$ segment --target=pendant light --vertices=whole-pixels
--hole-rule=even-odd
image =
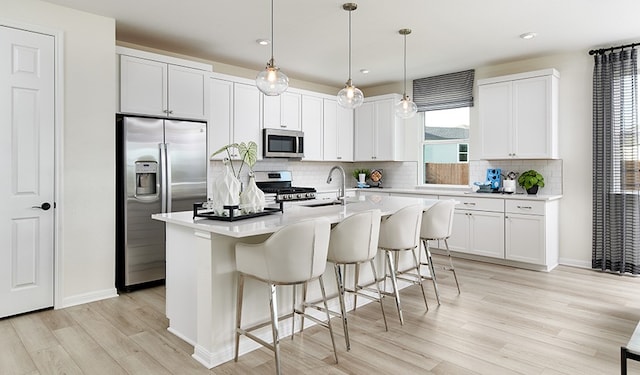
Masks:
[[[364,97],[362,91],[353,85],[351,77],[351,12],[357,9],[357,3],[343,3],[343,9],[349,12],[349,77],[344,88],[340,90],[337,96],[338,104],[342,107],[349,109],[353,109],[359,107],[363,103]]]
[[[395,112],[398,117],[405,119],[413,117],[417,112],[417,107],[415,103],[410,100],[406,93],[406,37],[411,33],[411,29],[399,29],[399,34],[404,36],[404,90],[402,99],[395,105]]]
[[[271,58],[268,62],[265,69],[258,74],[256,78],[256,87],[267,96],[278,96],[288,89],[289,78],[274,64],[274,49],[273,24],[274,26],[273,17],[273,0],[271,0]]]

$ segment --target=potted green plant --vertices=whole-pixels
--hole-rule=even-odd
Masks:
[[[537,192],[539,187],[544,187],[545,185],[544,181],[544,177],[538,172],[534,170],[529,170],[522,173],[518,178],[518,184],[526,190],[528,194],[534,195],[538,193]]]
[[[368,169],[355,169],[352,174],[355,179],[359,182],[361,183],[365,183],[367,179],[369,179],[371,171]],[[363,175],[363,177],[360,176]]]

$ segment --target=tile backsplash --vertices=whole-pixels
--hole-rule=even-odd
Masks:
[[[331,184],[326,183],[329,171],[335,165],[341,165],[345,170],[347,188],[355,187],[357,181],[350,175],[355,168],[383,169],[382,187],[411,189],[419,185],[418,176],[418,162],[328,162],[294,161],[283,159],[259,160],[254,166],[254,170],[259,171],[288,170],[292,172],[293,185],[303,187],[314,187],[319,191],[334,190],[339,188],[340,179],[335,175]],[[535,169],[545,177],[545,187],[540,190],[540,194],[551,195],[562,194],[562,160],[480,160],[469,162],[470,184],[486,181],[486,169],[500,168],[504,176],[512,170],[518,174],[530,169]],[[209,168],[209,185],[222,171],[222,163],[218,161],[211,161]],[[246,185],[248,178],[248,168],[244,167],[241,176],[241,181]],[[522,187],[517,186],[517,191],[522,191]]]

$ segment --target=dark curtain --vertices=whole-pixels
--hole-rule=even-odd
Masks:
[[[472,107],[474,103],[473,98],[473,86],[475,74],[474,70],[463,71],[413,80],[413,97],[419,112],[468,107]]]
[[[638,149],[637,94],[637,53],[635,49],[624,49],[619,51],[595,55],[593,77],[593,207],[592,268],[607,271],[636,274],[640,273],[640,162]]]

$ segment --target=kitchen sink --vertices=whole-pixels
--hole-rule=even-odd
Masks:
[[[306,204],[303,206],[308,207],[319,207],[334,206],[343,204],[341,202],[341,201],[336,200],[333,200],[329,201],[324,201],[317,203]],[[346,204],[348,204],[351,202],[347,201]]]

